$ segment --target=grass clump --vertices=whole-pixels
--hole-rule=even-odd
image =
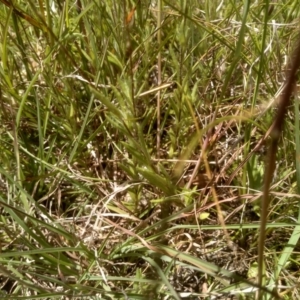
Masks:
[[[297,101],[277,108],[289,77],[291,54],[298,37],[296,21],[300,11],[294,0],[283,4],[260,1],[243,3],[204,1],[97,1],[31,1],[0,1],[1,25],[1,158],[0,171],[1,297],[9,299],[206,299],[297,299],[298,288],[299,208],[299,164],[297,156],[299,145],[299,109]],[[275,138],[271,123],[286,110],[285,125]],[[275,139],[279,142],[280,147],[268,150]]]

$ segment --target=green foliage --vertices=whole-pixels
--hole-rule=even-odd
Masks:
[[[0,176],[1,296],[13,299],[70,299],[177,299],[236,295],[253,300],[257,286],[252,274],[257,273],[256,253],[260,198],[267,157],[268,139],[256,149],[272,122],[285,76],[286,58],[290,53],[298,34],[295,23],[299,15],[299,4],[291,0],[284,3],[265,1],[199,1],[184,0],[148,1],[0,1],[1,108],[0,113]],[[269,196],[271,203],[265,251],[265,300],[282,293],[289,299],[295,298],[298,273],[291,268],[292,256],[298,251],[299,229],[293,218],[298,218],[299,170],[299,140],[299,106],[295,104],[294,111],[289,109],[280,149],[277,155],[277,168]],[[275,286],[284,278],[290,288],[285,290]],[[126,22],[131,11],[135,17],[134,23]],[[158,25],[158,13],[162,14],[162,22]]]

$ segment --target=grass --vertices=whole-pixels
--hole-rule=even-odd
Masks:
[[[1,101],[0,228],[1,239],[0,266],[1,298],[6,299],[227,299],[299,299],[299,191],[300,187],[299,150],[299,110],[297,91],[292,98],[283,98],[291,91],[297,66],[294,51],[298,42],[299,5],[293,0],[283,3],[260,1],[179,1],[105,1],[13,1],[0,0],[1,79]],[[276,136],[272,124],[278,124]]]

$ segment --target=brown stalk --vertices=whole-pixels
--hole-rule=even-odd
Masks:
[[[269,195],[269,191],[276,165],[276,155],[280,138],[282,133],[284,122],[284,118],[293,93],[296,81],[296,75],[300,65],[300,38],[298,38],[297,45],[290,61],[290,65],[287,71],[286,81],[282,93],[281,98],[279,102],[277,114],[272,125],[271,124],[270,139],[271,137],[268,153],[268,159],[265,171],[264,185],[261,206],[261,212],[260,233],[258,243],[258,285],[262,287],[264,272],[264,247],[266,235],[266,227],[268,214],[268,210],[270,202]],[[257,294],[258,299],[262,299],[260,289]]]
[[[157,77],[157,85],[160,86],[161,84],[161,62],[162,60],[160,46],[161,48],[162,36],[161,38],[162,33],[161,33],[162,13],[162,0],[158,0],[157,25],[157,40],[159,48],[157,59],[158,74]],[[161,136],[161,91],[159,90],[157,94],[157,157],[159,160],[160,156],[160,152]]]

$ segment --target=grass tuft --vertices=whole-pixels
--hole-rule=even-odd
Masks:
[[[293,0],[282,3],[263,0],[253,2],[169,0],[103,1],[0,1],[1,81],[0,139],[0,221],[1,249],[0,296],[6,299],[196,299],[298,299],[299,258],[299,144],[299,115],[296,54],[292,51],[298,43],[298,29],[299,5]]]

